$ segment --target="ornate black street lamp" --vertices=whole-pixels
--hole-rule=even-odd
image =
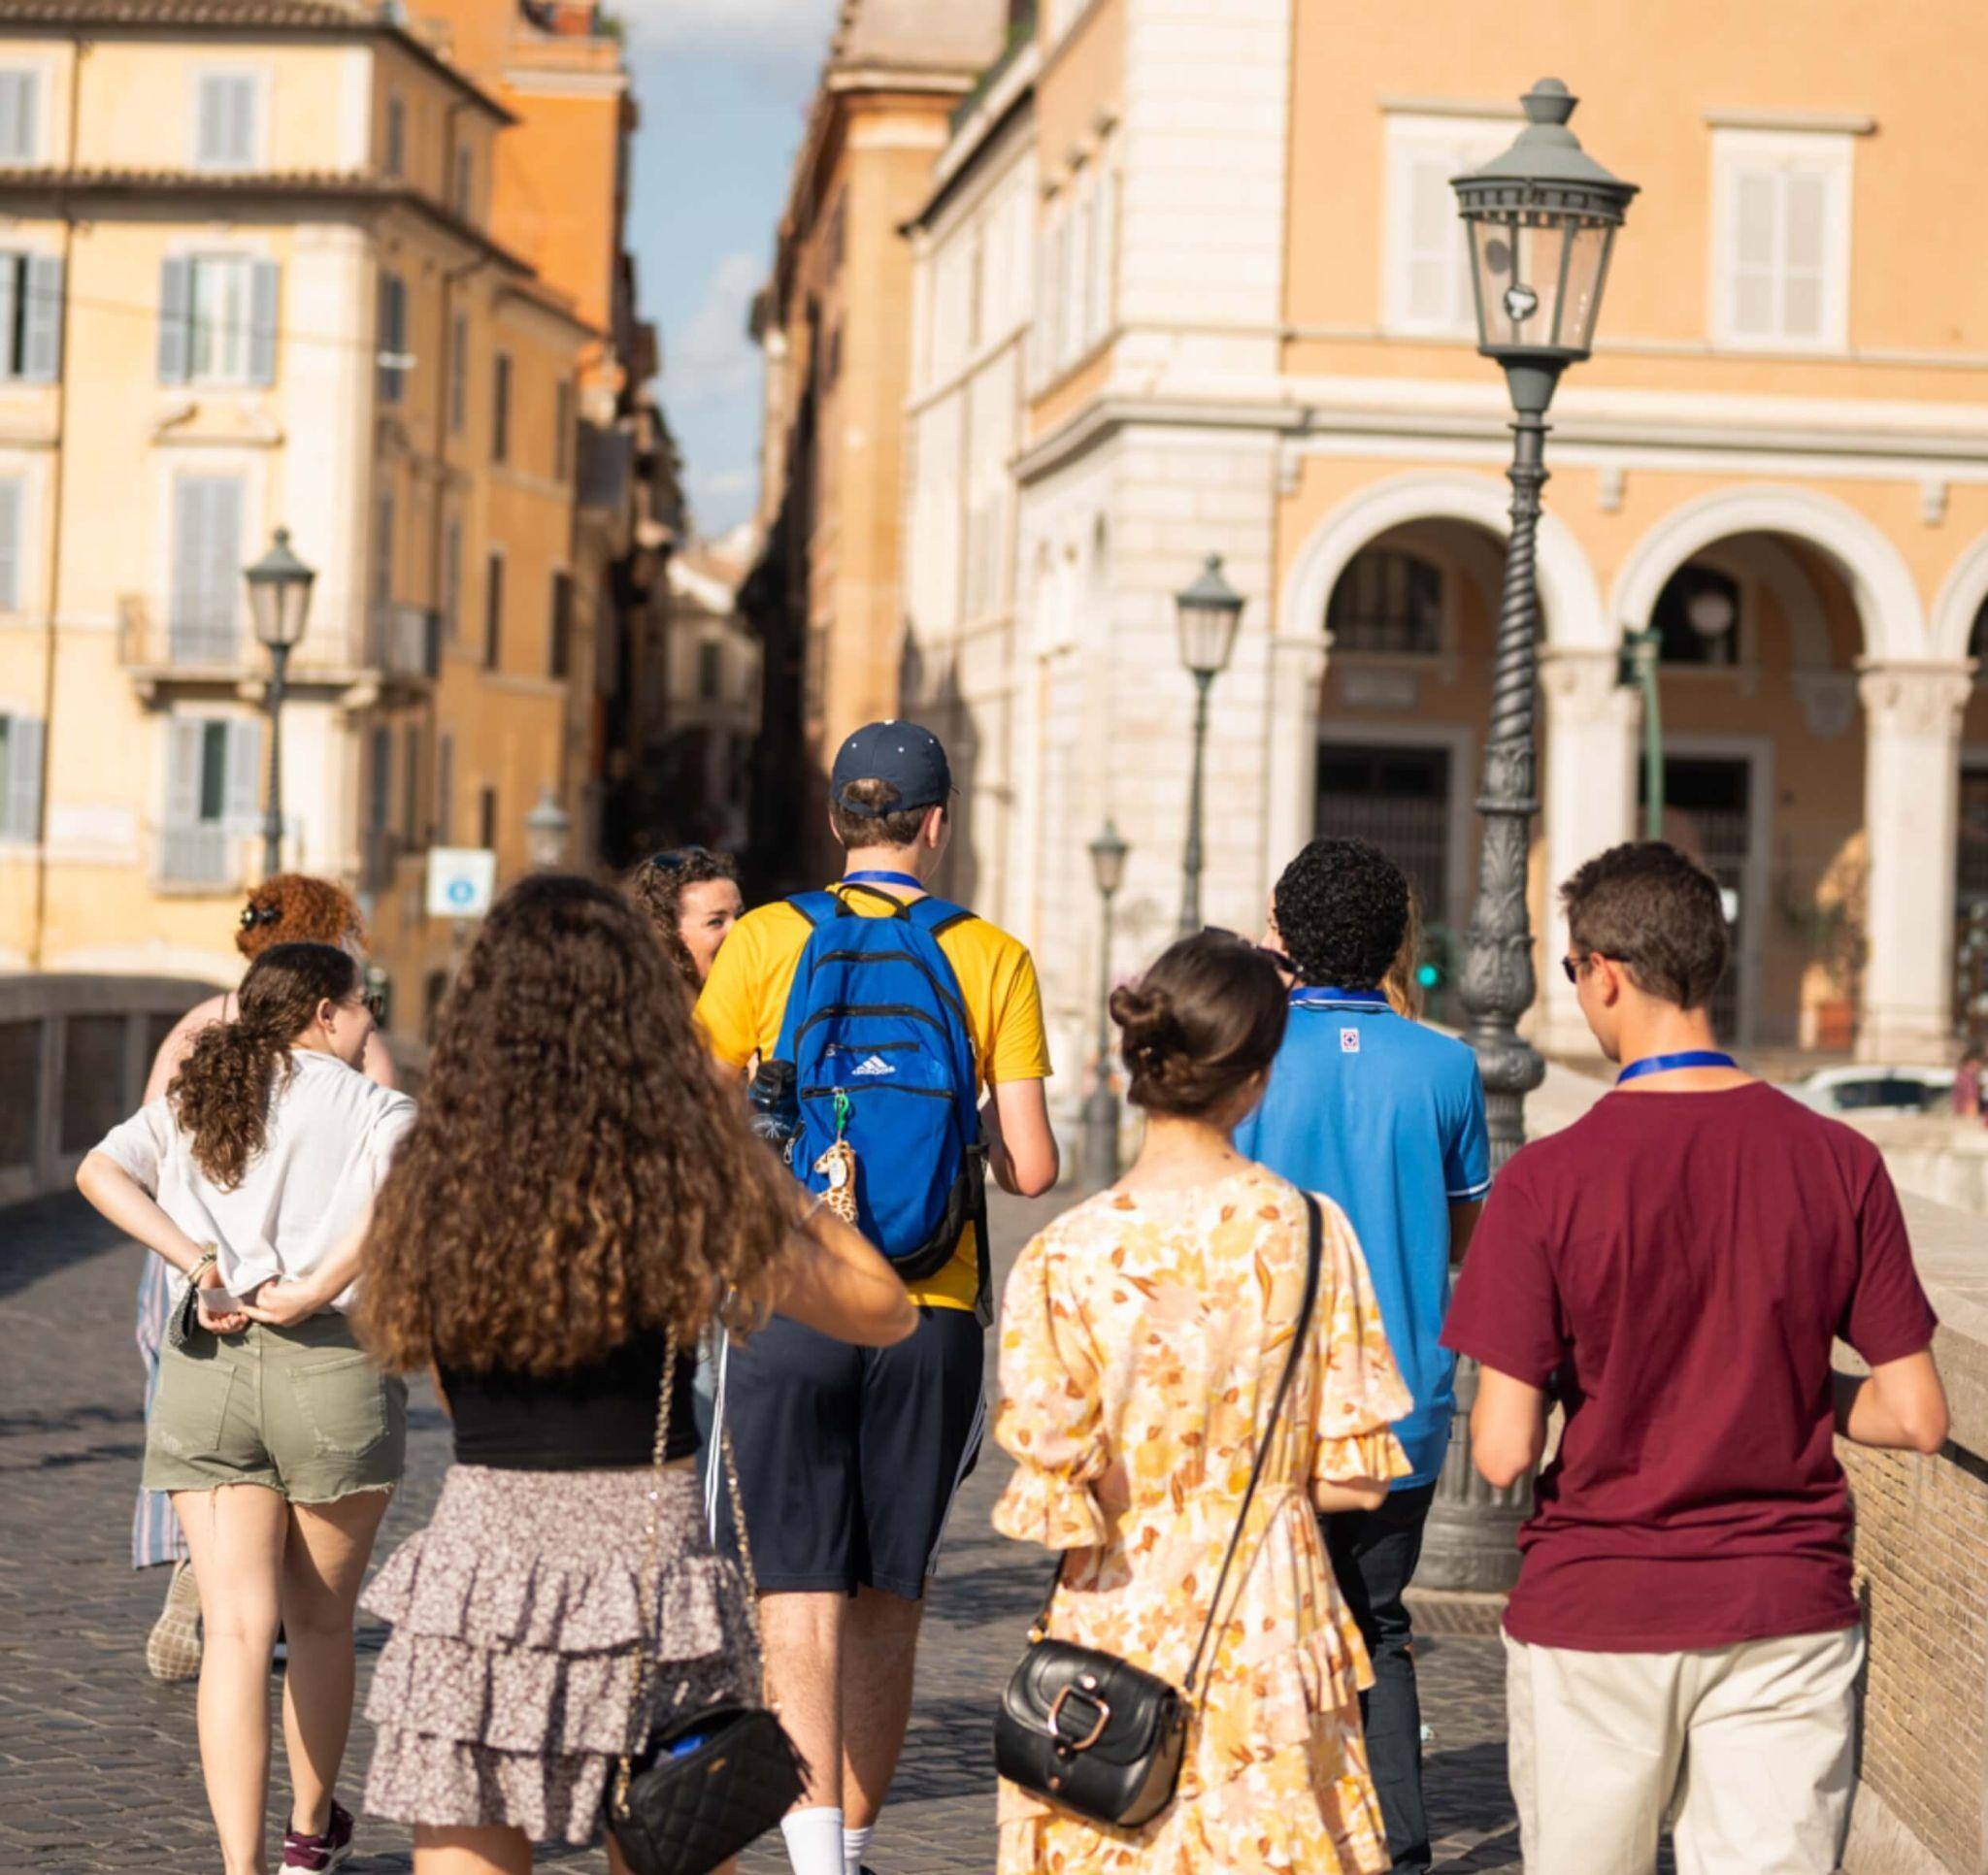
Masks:
[[[1201,879],[1203,869],[1203,804],[1209,687],[1231,660],[1244,600],[1223,577],[1221,555],[1209,554],[1202,574],[1176,597],[1181,658],[1197,685],[1188,830],[1183,865],[1183,893],[1179,931],[1183,937],[1201,929]]]
[[[1111,1085],[1112,1028],[1109,1007],[1111,986],[1110,966],[1113,925],[1113,899],[1122,882],[1128,846],[1109,819],[1102,833],[1088,846],[1101,905],[1096,1081],[1083,1108],[1083,1173],[1087,1189],[1101,1191],[1115,1181],[1119,1168],[1119,1104]]]
[[[571,818],[559,804],[550,785],[544,785],[537,803],[524,818],[528,862],[535,870],[556,871],[565,863],[571,831]]]
[[[1527,901],[1530,830],[1536,812],[1537,598],[1534,543],[1541,511],[1546,411],[1564,368],[1588,357],[1614,235],[1636,190],[1589,158],[1567,125],[1576,102],[1560,81],[1545,78],[1522,101],[1528,122],[1509,148],[1478,170],[1453,181],[1470,244],[1480,352],[1503,366],[1515,411],[1510,536],[1506,564],[1479,809],[1484,819],[1477,892],[1459,986],[1483,1077],[1494,1169],[1523,1143],[1523,1099],[1544,1077],[1541,1060],[1515,1031],[1536,991]]]
[[[281,871],[282,828],[280,745],[281,718],[288,657],[305,633],[315,572],[290,547],[287,528],[276,528],[271,547],[259,560],[244,570],[255,637],[271,653],[272,676],[267,695],[270,740],[264,834],[263,872],[265,878]]]
[[[1618,681],[1640,693],[1642,713],[1644,837],[1652,841],[1662,838],[1665,808],[1664,796],[1665,773],[1661,722],[1659,673],[1662,632],[1650,626],[1644,629],[1625,628],[1619,657]]]
[[[1517,1022],[1537,994],[1527,897],[1531,825],[1538,810],[1536,723],[1538,604],[1534,551],[1544,468],[1545,413],[1564,368],[1588,356],[1613,239],[1635,190],[1589,158],[1566,124],[1576,102],[1560,81],[1540,81],[1522,101],[1528,121],[1510,148],[1479,170],[1453,181],[1469,241],[1481,353],[1503,365],[1515,412],[1511,511],[1478,810],[1483,818],[1478,888],[1458,985],[1485,1090],[1492,1168],[1502,1167],[1524,1141],[1524,1097],[1543,1079],[1543,1060],[1517,1033]],[[1493,1491],[1473,1471],[1467,1423],[1476,1385],[1476,1364],[1463,1359],[1456,1373],[1457,1419],[1427,1525],[1421,1580],[1432,1589],[1507,1590],[1516,1578],[1515,1532],[1531,1506],[1531,1479]]]

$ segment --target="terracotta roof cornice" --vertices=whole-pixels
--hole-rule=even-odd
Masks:
[[[67,201],[156,200],[162,197],[258,204],[302,203],[407,209],[494,263],[524,279],[534,276],[529,264],[450,210],[399,180],[365,171],[215,172],[176,169],[19,167],[0,166],[0,201],[29,197]]]
[[[32,28],[75,33],[119,31],[168,35],[181,30],[253,35],[267,33],[313,33],[375,37],[390,42],[503,124],[516,123],[517,117],[497,98],[417,36],[356,0],[0,0],[0,29]]]

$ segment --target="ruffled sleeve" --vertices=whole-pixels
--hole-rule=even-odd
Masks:
[[[1320,1319],[1315,1332],[1323,1337],[1324,1382],[1320,1390],[1312,1475],[1315,1483],[1365,1477],[1387,1480],[1409,1475],[1412,1468],[1390,1426],[1412,1411],[1413,1401],[1394,1360],[1363,1254],[1349,1221],[1334,1202],[1321,1198],[1325,1223]]]
[[[1027,1247],[1011,1271],[1004,1297],[999,1364],[1001,1396],[994,1426],[996,1441],[1018,1464],[993,1514],[996,1528],[1008,1536],[1057,1550],[1083,1548],[1106,1541],[1109,1524],[1090,1488],[1109,1465],[1109,1451],[1104,1434],[1100,1365],[1082,1321],[1070,1299],[1058,1293],[1056,1261],[1049,1236],[1040,1236]]]

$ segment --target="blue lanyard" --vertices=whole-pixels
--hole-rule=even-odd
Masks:
[[[1314,1009],[1341,1007],[1386,1009],[1390,1007],[1384,993],[1378,990],[1344,990],[1333,987],[1313,986],[1299,986],[1291,990],[1289,998],[1292,1006]]]
[[[1714,1050],[1688,1050],[1643,1058],[1625,1067],[1616,1077],[1617,1086],[1648,1075],[1679,1069],[1712,1068],[1737,1068],[1738,1064],[1730,1054]]]
[[[921,880],[907,872],[885,870],[862,870],[845,873],[842,883],[853,883],[896,886],[922,893],[925,889]]]

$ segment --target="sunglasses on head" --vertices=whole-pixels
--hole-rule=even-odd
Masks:
[[[709,849],[698,843],[659,852],[651,856],[646,863],[648,867],[665,871],[675,871],[698,859],[708,859],[712,857]]]

